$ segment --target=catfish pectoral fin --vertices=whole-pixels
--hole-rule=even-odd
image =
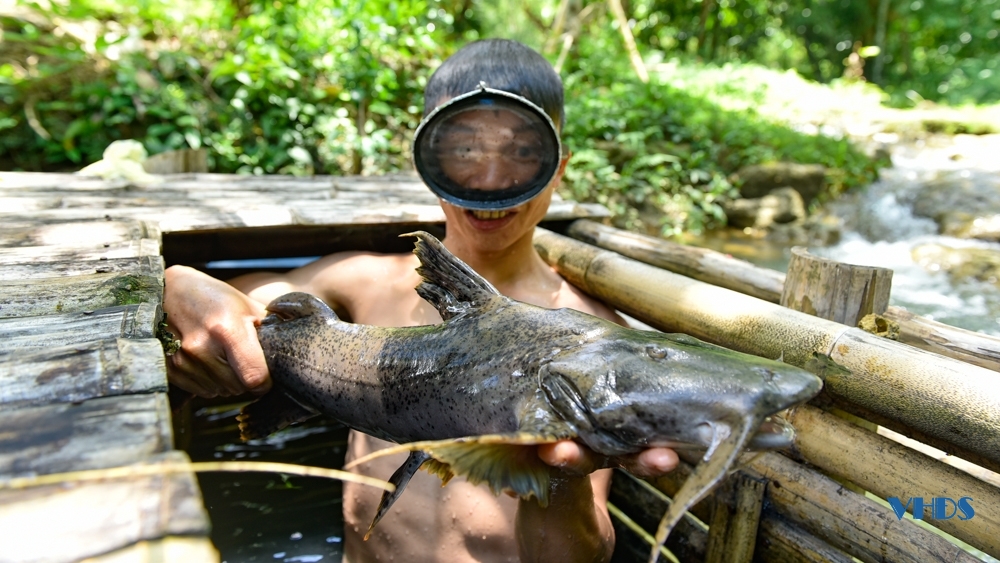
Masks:
[[[258,400],[243,407],[237,418],[239,425],[241,440],[245,441],[263,438],[294,423],[303,421],[316,416],[318,412],[305,408],[281,390],[273,389]]]
[[[421,466],[426,462],[431,460],[431,456],[425,452],[419,451],[411,451],[407,459],[393,474],[388,481],[396,486],[394,491],[384,491],[380,500],[376,513],[370,526],[363,539],[367,541],[371,534],[373,529],[388,511],[392,504],[397,500],[412,477]]]
[[[523,498],[535,497],[541,506],[547,506],[549,493],[549,466],[538,457],[536,445],[556,442],[561,438],[525,433],[477,436],[447,440],[416,442],[383,449],[353,461],[344,468],[351,468],[375,458],[404,451],[423,451],[430,455],[435,463],[428,463],[428,469],[440,476],[443,472],[466,477],[472,484],[487,483],[495,494],[510,489]]]

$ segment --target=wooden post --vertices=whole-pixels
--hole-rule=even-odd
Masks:
[[[706,552],[705,563],[748,563],[752,561],[757,540],[757,532],[761,517],[761,512],[767,481],[740,471],[731,476],[714,494],[715,499]]]
[[[864,316],[873,313],[880,314],[887,309],[891,287],[892,269],[851,265],[813,256],[802,247],[794,247],[780,302],[783,306],[855,327]]]

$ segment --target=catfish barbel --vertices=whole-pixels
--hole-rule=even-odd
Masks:
[[[819,377],[786,364],[728,350],[685,335],[635,330],[572,309],[546,309],[503,297],[490,283],[454,256],[433,236],[417,231],[416,253],[422,281],[415,291],[439,311],[442,324],[401,328],[379,327],[342,322],[323,301],[303,293],[290,293],[271,302],[257,332],[274,383],[271,392],[244,408],[239,418],[242,438],[257,438],[320,413],[365,433],[400,444],[357,461],[407,450],[410,456],[390,479],[398,489],[384,494],[368,534],[421,466],[446,480],[457,473],[474,483],[487,482],[495,493],[507,489],[547,505],[550,468],[539,459],[532,445],[572,438],[603,455],[618,456],[652,447],[705,448],[705,456],[677,494],[660,524],[651,561],[655,560],[668,534],[686,510],[706,495],[724,476],[742,450],[789,446],[795,432],[786,422],[771,415],[814,397],[823,386]]]

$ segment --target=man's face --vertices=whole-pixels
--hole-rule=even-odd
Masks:
[[[542,165],[544,155],[540,154],[543,144],[538,128],[529,126],[522,117],[510,112],[487,109],[473,109],[451,119],[455,126],[437,139],[441,171],[458,184],[471,189],[498,190],[518,186],[534,178]],[[513,243],[530,234],[547,213],[553,193],[561,179],[568,157],[561,159],[558,170],[549,183],[536,197],[518,206],[498,211],[474,211],[439,200],[447,220],[448,238],[461,241],[479,251],[498,252],[509,248]],[[437,106],[447,102],[450,98],[440,99]]]

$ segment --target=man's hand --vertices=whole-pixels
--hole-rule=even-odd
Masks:
[[[181,349],[167,359],[169,383],[203,397],[239,395],[246,392],[263,393],[270,389],[271,383],[264,356],[257,337],[255,323],[265,315],[264,306],[227,284],[196,270],[182,266],[173,266],[165,271],[164,310],[167,314],[168,329],[181,340]]]
[[[548,465],[560,468],[571,474],[584,475],[599,469],[611,467],[619,467],[638,477],[658,477],[675,469],[678,463],[678,456],[674,450],[667,448],[650,448],[635,454],[611,458],[597,453],[571,440],[566,440],[537,447],[539,456]]]

